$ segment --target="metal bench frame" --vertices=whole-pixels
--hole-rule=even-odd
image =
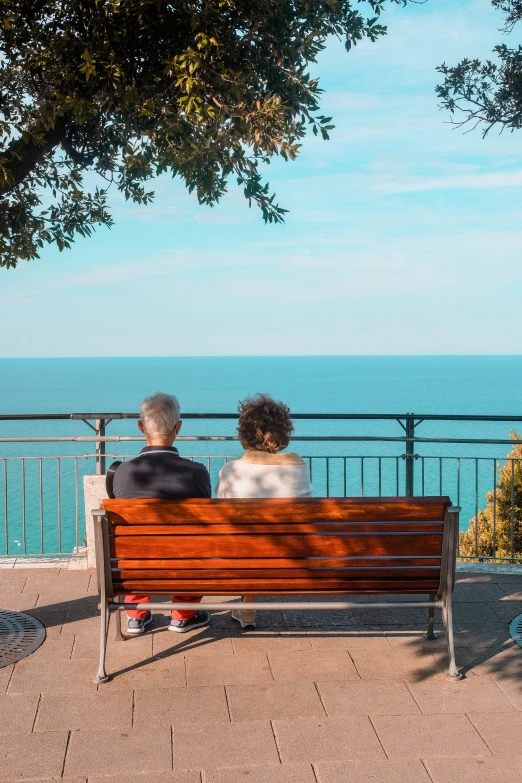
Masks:
[[[360,603],[345,601],[297,602],[241,602],[241,609],[260,611],[308,611],[343,610],[411,608],[429,608],[428,630],[424,638],[431,640],[438,638],[434,631],[434,616],[436,607],[441,610],[448,650],[449,664],[447,675],[453,681],[463,679],[455,660],[453,623],[452,594],[455,582],[456,556],[459,528],[459,506],[451,506],[446,509],[444,521],[441,564],[440,586],[438,594],[430,594],[429,601],[376,602]],[[105,664],[108,633],[111,613],[116,613],[116,630],[115,641],[122,641],[126,638],[121,631],[121,612],[127,609],[147,610],[152,609],[160,610],[171,609],[194,611],[194,603],[151,602],[145,603],[121,603],[119,594],[115,596],[112,579],[108,516],[104,509],[92,510],[94,522],[97,576],[100,599],[100,653],[98,673],[93,679],[96,684],[106,682],[110,679],[106,672]],[[198,610],[222,611],[225,604],[210,601],[198,603]]]

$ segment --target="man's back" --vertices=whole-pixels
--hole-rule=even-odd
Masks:
[[[211,497],[210,477],[205,467],[199,463],[180,457],[176,448],[167,446],[146,446],[137,457],[119,466],[114,475],[113,491],[116,498],[154,498],[165,499]]]

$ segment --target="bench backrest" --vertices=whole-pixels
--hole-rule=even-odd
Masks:
[[[97,555],[99,578],[104,578],[108,595],[137,594],[150,595],[237,595],[251,593],[258,595],[352,593],[440,593],[442,582],[446,583],[446,562],[454,556],[456,539],[453,516],[446,512],[451,505],[448,497],[380,498],[239,499],[235,500],[196,499],[186,500],[103,500],[104,517],[101,521]]]

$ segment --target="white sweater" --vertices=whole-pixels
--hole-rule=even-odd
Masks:
[[[265,452],[249,450],[239,459],[225,464],[220,472],[216,492],[218,498],[274,498],[311,497],[312,491],[309,468],[300,456],[291,452],[272,454]]]

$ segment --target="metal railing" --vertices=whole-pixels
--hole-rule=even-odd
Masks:
[[[482,551],[479,525],[474,530],[475,548],[458,554],[464,559],[497,560],[501,562],[522,562],[519,546],[522,524],[517,478],[522,462],[520,457],[507,459],[505,447],[496,455],[417,453],[417,450],[452,448],[458,444],[479,449],[515,445],[509,438],[445,437],[420,437],[416,429],[422,422],[450,422],[515,424],[522,421],[522,416],[496,416],[420,415],[406,414],[293,414],[296,430],[294,443],[307,443],[305,457],[309,464],[315,496],[406,495],[448,494],[463,510],[461,518],[465,528],[486,504],[486,492],[492,492],[492,549],[486,554]],[[31,422],[82,421],[91,428],[91,435],[56,435],[18,434],[0,438],[0,507],[3,511],[3,522],[0,526],[0,556],[68,556],[82,547],[85,529],[83,509],[83,475],[104,474],[108,460],[133,457],[126,446],[144,439],[136,435],[118,434],[106,435],[109,423],[139,418],[135,413],[78,413],[74,414],[50,414],[0,415],[0,422],[16,422],[16,430]],[[214,487],[221,466],[241,453],[234,434],[209,433],[216,423],[236,420],[237,414],[193,414],[184,414],[182,418],[204,426],[206,433],[179,436],[185,457],[203,462],[207,466]],[[511,494],[507,534],[504,516],[499,522],[497,490],[498,467],[511,464]],[[338,428],[342,423],[355,421],[383,425],[399,423],[401,434],[338,434]],[[365,444],[368,449],[397,449],[399,453],[348,453],[355,442]],[[10,453],[14,447],[20,452],[36,446],[61,452],[52,454]],[[309,422],[322,429],[320,434],[302,434],[298,426]],[[77,450],[81,444],[94,444],[94,453],[62,453]],[[107,452],[107,444],[122,444],[122,451]],[[225,441],[238,453],[221,453]],[[321,434],[333,425],[336,434]],[[184,453],[195,447],[199,453]],[[323,454],[310,452],[322,448]],[[503,539],[499,550],[499,534]]]

